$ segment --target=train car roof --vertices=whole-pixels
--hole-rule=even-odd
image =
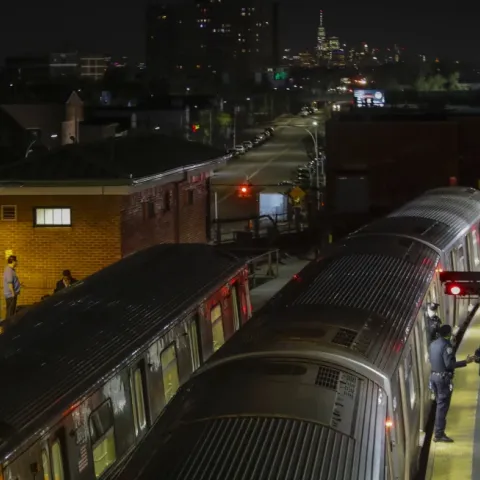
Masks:
[[[245,263],[229,253],[201,244],[179,245],[157,245],[127,257],[33,307],[0,336],[0,376],[2,384],[0,399],[0,452],[11,447],[8,443],[10,439],[29,435],[52,415],[61,413],[140,348],[169,329],[173,323],[212,291],[242,268]]]
[[[308,349],[342,351],[357,355],[388,373],[396,367],[405,343],[430,284],[440,257],[435,250],[412,239],[397,237],[378,237],[360,236],[346,239],[335,247],[323,258],[306,266],[263,310],[258,321],[249,322],[231,341],[212,357],[212,361],[256,351]]]
[[[370,224],[356,231],[351,235],[368,234],[387,234],[409,236],[424,242],[442,251],[447,249],[460,237],[466,233],[471,226],[480,221],[480,191],[471,188],[461,187],[446,187],[429,191],[388,216]]]

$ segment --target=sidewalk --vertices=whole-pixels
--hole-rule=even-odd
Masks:
[[[295,257],[284,260],[284,264],[280,264],[278,277],[268,281],[261,285],[252,289],[250,293],[251,302],[253,313],[262,307],[279,291],[292,279],[294,275],[301,271],[304,267],[313,260],[301,260]]]

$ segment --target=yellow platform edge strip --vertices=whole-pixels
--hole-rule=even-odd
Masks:
[[[426,478],[434,480],[468,480],[472,478],[472,465],[473,459],[477,406],[480,381],[478,364],[471,364],[456,371],[454,381],[454,390],[450,408],[447,418],[446,434],[455,440],[452,444],[431,442],[429,462],[429,471]],[[456,355],[457,360],[463,360],[469,354],[473,354],[480,345],[480,309],[476,314],[465,333]],[[476,478],[480,478],[480,472],[476,472]]]

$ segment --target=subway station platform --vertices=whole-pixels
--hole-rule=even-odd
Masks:
[[[431,443],[426,480],[457,480],[480,479],[480,406],[479,402],[480,380],[479,364],[472,363],[456,371],[454,381],[454,390],[450,408],[447,418],[446,434],[453,439],[455,443]],[[456,354],[457,360],[463,360],[469,354],[473,354],[480,345],[480,310],[478,310],[466,331]]]

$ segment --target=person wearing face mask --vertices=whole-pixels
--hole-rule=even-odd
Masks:
[[[438,314],[438,310],[439,304],[435,303],[430,303],[427,308],[427,318],[428,326],[430,341],[434,341],[437,337],[438,331],[442,324],[442,322]]]

